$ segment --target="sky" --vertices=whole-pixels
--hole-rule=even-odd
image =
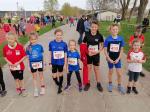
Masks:
[[[0,0],[0,11],[10,11],[10,10],[12,11],[17,10],[17,1],[18,1],[18,6],[22,6],[26,9],[24,10],[42,10],[43,8],[43,1],[45,0],[4,0]],[[77,6],[81,8],[86,9],[86,0],[58,0],[59,4],[59,8],[61,8],[64,3],[67,2],[71,4],[73,6]]]

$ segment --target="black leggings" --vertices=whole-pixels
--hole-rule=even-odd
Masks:
[[[0,68],[0,91],[2,89],[3,92],[5,89],[5,84],[3,78],[3,73],[1,67]]]
[[[70,85],[71,79],[71,78],[73,71],[69,71],[69,73],[67,75],[67,85]],[[81,80],[80,73],[79,71],[75,71],[76,77],[78,81],[79,84],[82,84]]]

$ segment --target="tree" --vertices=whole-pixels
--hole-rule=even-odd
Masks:
[[[129,4],[130,4],[130,0],[120,0],[120,2],[122,9],[122,20],[125,20],[126,18],[127,13]]]
[[[148,0],[140,0],[140,4],[138,9],[138,13],[137,22],[138,24],[141,23],[144,15],[144,13],[148,3]]]
[[[58,0],[44,0],[44,9],[47,11],[54,12],[57,8],[58,4]]]
[[[130,21],[132,14],[136,7],[137,3],[138,0],[135,0],[132,8],[129,15],[128,21]]]

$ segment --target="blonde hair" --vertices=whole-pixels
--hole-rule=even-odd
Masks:
[[[70,40],[69,41],[69,45],[70,43],[70,42],[74,42],[76,46],[76,41],[72,39]]]
[[[54,33],[56,36],[56,33],[61,32],[63,35],[63,31],[60,29],[56,29]]]
[[[18,41],[18,37],[15,33],[11,32],[9,32],[6,34],[6,38],[10,38],[10,37],[15,39],[17,43]]]
[[[37,38],[38,38],[38,33],[35,32],[31,32],[29,35],[29,39],[33,36]]]
[[[119,31],[121,30],[120,25],[115,23],[113,23],[108,27],[108,31],[110,31],[112,27],[116,27],[114,26],[118,27]]]
[[[132,43],[132,47],[135,43],[140,43],[141,46],[141,41],[138,39],[134,39]]]

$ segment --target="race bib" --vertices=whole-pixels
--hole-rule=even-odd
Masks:
[[[18,50],[16,50],[16,55],[20,55],[20,51]]]
[[[98,50],[98,45],[89,45],[88,50],[93,52],[97,52]]]
[[[54,51],[53,54],[54,59],[63,59],[64,57],[64,51]]]
[[[120,45],[118,44],[110,44],[110,51],[113,52],[119,52],[119,49]]]
[[[9,66],[11,71],[12,69],[13,71],[17,70],[21,70],[21,69],[20,65],[16,65],[18,66],[13,67],[15,66]]]
[[[43,68],[43,64],[42,61],[40,62],[34,62],[31,64],[33,69],[36,69]]]
[[[68,64],[71,65],[77,65],[78,63],[77,58],[68,58]]]

